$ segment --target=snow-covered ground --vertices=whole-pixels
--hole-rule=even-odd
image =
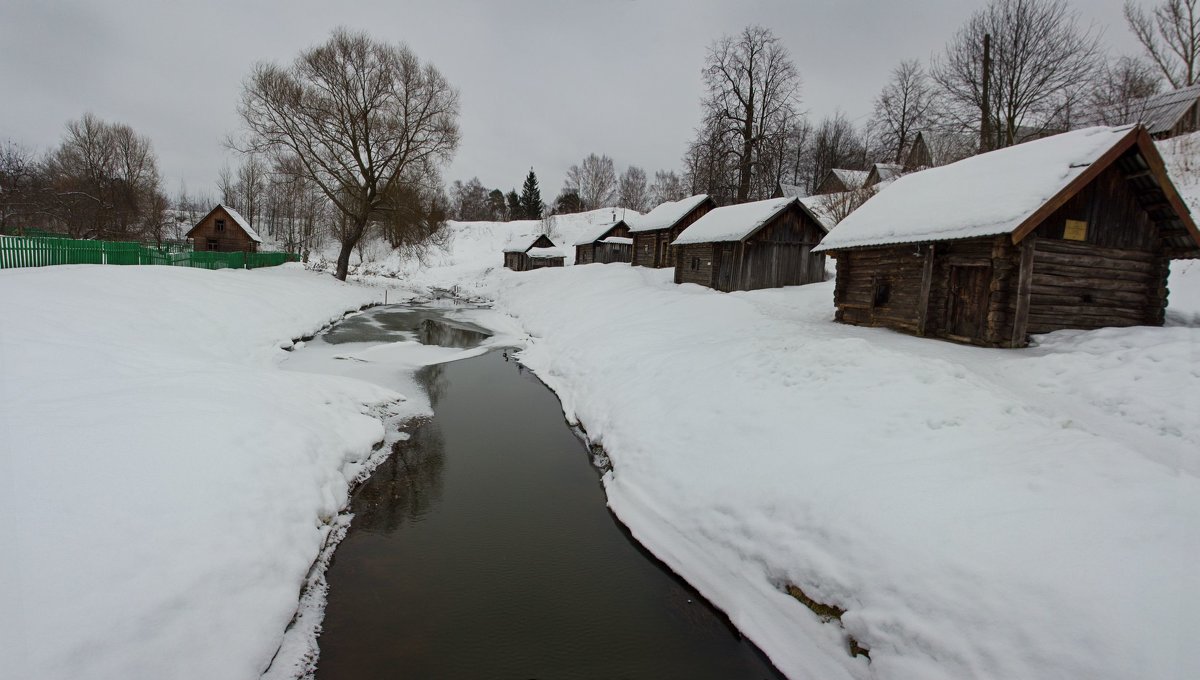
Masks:
[[[380,409],[399,414],[412,407],[396,393],[358,380],[281,371],[277,365],[294,340],[382,296],[380,290],[346,284],[291,266],[251,271],[214,271],[169,267],[64,266],[0,271],[0,517],[0,676],[7,678],[256,678],[271,660],[296,609],[300,586],[346,500],[348,485],[384,434]]]

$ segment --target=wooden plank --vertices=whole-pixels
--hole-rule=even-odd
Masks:
[[[935,254],[935,244],[929,244],[926,248],[922,270],[920,291],[918,301],[918,312],[916,333],[923,337],[926,333],[929,304]]]
[[[1013,319],[1013,326],[1010,347],[1025,347],[1029,314],[1035,249],[1036,251],[1036,236],[1031,236],[1022,242],[1016,294],[1016,307]]]

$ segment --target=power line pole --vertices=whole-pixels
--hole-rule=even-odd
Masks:
[[[980,154],[992,150],[992,139],[990,105],[990,78],[991,66],[990,43],[990,34],[985,34],[983,41],[982,86],[980,143],[979,148]]]

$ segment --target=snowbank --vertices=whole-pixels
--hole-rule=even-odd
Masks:
[[[832,678],[1200,678],[1200,651],[1191,638],[1200,627],[1200,429],[1197,425],[1200,329],[1194,326],[1067,331],[1039,337],[1037,347],[1009,352],[976,348],[832,323],[832,283],[728,295],[670,283],[670,271],[600,265],[501,277],[497,308],[516,317],[533,339],[521,358],[560,395],[568,418],[579,421],[614,461],[605,483],[612,508],[646,546],[710,598],[790,676]],[[850,657],[838,626],[823,623],[783,591],[791,583],[819,602],[844,608],[844,631],[870,650],[871,664]]]
[[[5,518],[0,538],[0,675],[15,678],[255,678],[267,667],[297,606],[300,585],[346,499],[347,483],[385,432],[368,405],[394,403],[401,395],[360,381],[280,371],[276,365],[294,340],[381,296],[379,292],[287,266],[250,272],[161,267],[64,266],[0,271],[0,514]]]

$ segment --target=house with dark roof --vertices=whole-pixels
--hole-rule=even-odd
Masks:
[[[826,233],[823,222],[804,205],[801,199],[785,197],[721,207],[710,211],[682,232],[673,243],[678,253],[674,279],[676,283],[694,283],[725,292],[806,284],[824,280],[825,256],[812,251]]]
[[[1123,103],[1100,112],[1097,121],[1112,125],[1131,124],[1139,123],[1145,127],[1150,135],[1156,139],[1167,139],[1200,129],[1200,83],[1191,86]]]
[[[639,217],[629,218],[630,234],[633,241],[632,265],[656,268],[672,267],[676,265],[675,249],[671,244],[683,230],[716,207],[715,201],[705,193],[674,201],[664,202],[646,214]]]
[[[1164,320],[1170,259],[1200,257],[1200,232],[1171,181],[1148,130],[1141,126],[1085,128],[983,154],[901,177],[842,220],[815,250],[836,258],[835,319],[842,323],[889,328],[913,334],[993,347],[1025,347],[1029,336],[1061,329],[1092,329],[1110,326],[1161,325]]]
[[[256,252],[263,240],[240,213],[230,206],[223,204],[218,204],[186,233],[186,238],[192,241],[194,251],[241,252]]]

